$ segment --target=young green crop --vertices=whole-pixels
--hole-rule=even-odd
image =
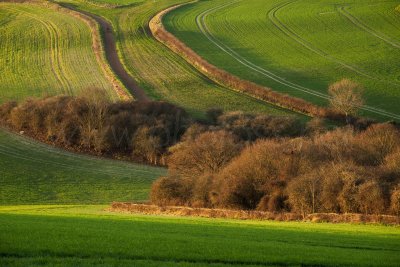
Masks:
[[[19,204],[52,203],[68,203],[72,204],[97,203],[103,204],[118,200],[123,201],[147,201],[151,183],[160,176],[165,174],[165,169],[141,165],[74,154],[35,142],[29,139],[11,134],[0,130],[0,205]]]
[[[0,207],[0,255],[0,265],[5,266],[39,265],[44,266],[53,266],[57,264],[64,266],[90,266],[94,265],[109,266],[265,266],[397,266],[400,259],[400,232],[398,227],[338,224],[315,224],[291,222],[240,221],[216,219],[162,217],[111,213],[104,211],[105,206],[21,206],[19,207]]]
[[[92,38],[90,28],[81,20],[68,14],[54,10],[38,4],[28,3],[19,4],[13,3],[0,3],[0,103],[9,100],[22,100],[28,97],[39,97],[48,95],[69,94],[76,94],[90,87],[101,88],[108,91],[111,97],[117,97],[110,82],[101,68],[92,48]]]
[[[219,107],[227,111],[238,110],[249,112],[256,112],[276,114],[297,114],[260,101],[215,84],[202,75],[184,60],[154,39],[149,31],[148,22],[156,13],[172,5],[184,2],[184,0],[177,0],[155,1],[151,0],[140,2],[121,8],[110,8],[93,5],[83,0],[70,0],[78,9],[85,10],[104,17],[111,21],[116,32],[117,40],[117,45],[121,59],[129,73],[137,80],[141,87],[145,89],[146,93],[154,99],[167,101],[179,105],[198,117],[202,117],[208,108]]]
[[[164,21],[165,27],[206,59],[217,66],[241,77],[289,94],[323,105],[327,104],[326,96],[328,85],[343,78],[348,78],[364,85],[367,104],[372,107],[362,113],[380,119],[400,119],[400,107],[398,103],[400,96],[400,66],[398,62],[400,55],[400,15],[395,11],[398,1],[344,1],[308,0],[304,1],[256,0],[237,1],[225,0],[201,1],[176,9],[165,16]],[[394,114],[385,114],[384,110]]]

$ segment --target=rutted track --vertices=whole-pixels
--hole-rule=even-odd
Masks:
[[[203,12],[196,17],[196,22],[203,35],[221,50],[236,60],[241,64],[281,84],[293,89],[325,99],[330,99],[329,95],[302,86],[288,81],[283,77],[278,76],[272,72],[261,67],[251,62],[243,57],[228,46],[216,38],[209,30],[205,21],[208,16],[220,10],[242,1],[243,0],[229,2],[230,3],[211,8]],[[286,35],[297,42],[314,52],[322,56],[332,60],[362,75],[372,79],[376,79],[375,78],[355,68],[332,57],[316,48],[313,48],[313,46],[294,33],[276,18],[276,11],[295,1],[290,1],[279,4],[268,12],[268,16],[275,26],[279,29]],[[396,114],[377,108],[365,105],[360,109],[398,120],[400,119],[400,115]]]
[[[137,83],[133,78],[125,69],[123,65],[120,60],[116,47],[114,33],[112,25],[108,21],[101,17],[93,14],[89,12],[77,9],[67,4],[63,4],[62,6],[90,17],[96,21],[100,26],[103,33],[104,48],[107,60],[109,63],[115,74],[119,77],[122,82],[134,96],[136,100],[141,101],[145,101],[149,100],[149,99],[144,91]]]

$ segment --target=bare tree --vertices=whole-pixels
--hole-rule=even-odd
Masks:
[[[338,111],[346,115],[346,119],[350,115],[355,115],[360,107],[365,103],[362,96],[363,88],[358,84],[347,79],[344,79],[335,83],[330,86],[328,92],[331,97],[330,102],[332,107]]]
[[[97,133],[101,131],[105,121],[106,117],[107,110],[110,100],[105,90],[94,88],[89,88],[81,93],[81,98],[84,105],[84,111],[80,117],[82,131],[82,135],[84,138],[83,143],[89,147],[93,147],[95,145],[95,141]]]

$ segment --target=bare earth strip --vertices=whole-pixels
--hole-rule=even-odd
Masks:
[[[65,7],[90,17],[96,21],[100,26],[103,33],[104,48],[107,60],[115,74],[119,77],[122,82],[126,87],[134,96],[136,100],[141,101],[145,101],[149,100],[143,89],[138,86],[137,82],[133,78],[125,69],[119,58],[116,47],[114,34],[112,25],[108,21],[101,17],[85,11],[75,9],[69,5],[62,5]]]

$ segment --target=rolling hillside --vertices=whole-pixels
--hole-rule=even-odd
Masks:
[[[155,1],[137,1],[123,2],[127,5],[122,8],[112,8],[96,5],[86,1],[72,0],[67,2],[80,9],[101,16],[111,21],[116,32],[118,50],[121,58],[128,72],[132,75],[151,98],[159,100],[164,100],[181,106],[196,116],[202,117],[206,109],[213,107],[220,107],[228,111],[233,110],[241,110],[249,112],[257,112],[277,114],[293,114],[293,113],[237,93],[212,82],[202,75],[184,60],[153,38],[148,28],[148,23],[152,16],[165,8],[185,1],[179,0]]]
[[[167,174],[167,169],[67,152],[0,128],[0,266],[154,266],[189,267],[212,266],[216,267],[239,266],[397,266],[400,261],[400,230],[399,226],[284,222],[172,217],[111,212],[108,208],[112,201],[148,201],[152,181]],[[167,28],[213,63],[237,75],[320,104],[326,104],[325,91],[327,84],[345,74],[366,85],[369,104],[399,113],[397,84],[400,78],[395,76],[397,71],[398,16],[393,11],[393,1],[379,2],[373,15],[368,4],[337,5],[333,17],[331,7],[321,0],[289,1],[284,4],[277,0],[246,0],[240,1],[214,0],[183,6],[165,17]],[[8,100],[59,94],[79,94],[89,87],[98,87],[108,91],[111,98],[118,98],[106,71],[92,47],[92,33],[84,22],[63,12],[35,3],[0,3],[0,104]],[[148,26],[149,19],[158,12],[183,0],[60,0],[64,6],[93,14],[110,22],[115,30],[118,52],[125,68],[152,99],[168,101],[185,108],[197,118],[204,118],[207,108],[218,107],[229,110],[301,116],[306,120],[310,118],[268,104],[216,84],[202,75],[184,60],[151,37]],[[331,29],[335,37],[327,37],[322,33],[313,40],[311,31],[324,29],[324,15],[330,16],[341,28]],[[369,109],[365,114],[387,119],[390,114]],[[364,69],[375,79],[370,79],[353,71]],[[379,23],[372,26],[365,23],[372,14]],[[332,49],[331,54],[324,56],[322,49]],[[366,53],[376,53],[374,60],[366,57]],[[349,69],[347,64],[356,65],[361,69]],[[335,42],[344,33],[342,43]],[[264,159],[261,165],[270,166]]]
[[[242,1],[219,0],[215,1],[201,1],[181,7],[168,13],[164,18],[166,28],[211,63],[238,76],[321,105],[327,105],[327,88],[330,83],[347,77],[364,85],[367,104],[362,114],[385,120],[392,119],[400,120],[400,108],[397,103],[400,96],[400,68],[396,61],[400,56],[400,15],[394,11],[398,1],[337,1],[333,3],[325,0],[313,1],[268,1],[256,0]]]
[[[57,203],[68,204],[107,204],[115,200],[128,201],[140,201],[147,200],[151,182],[166,172],[163,168],[158,168],[112,160],[103,159],[71,153],[35,142],[30,139],[5,132],[0,130],[0,205],[21,204],[53,204]]]

